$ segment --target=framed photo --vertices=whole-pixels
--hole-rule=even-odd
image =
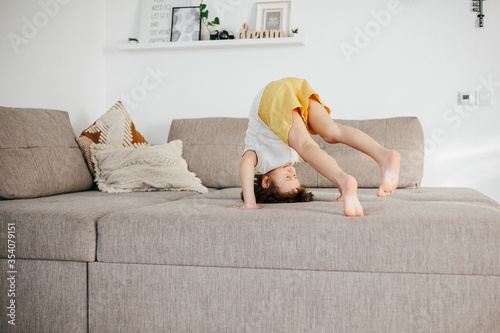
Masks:
[[[171,37],[171,41],[174,42],[196,41],[200,40],[201,28],[201,10],[199,6],[193,6],[189,7],[172,7],[172,20]]]
[[[290,32],[290,21],[291,1],[280,1],[276,2],[260,2],[256,4],[256,20],[255,31],[280,30],[284,31],[285,35],[288,36]]]

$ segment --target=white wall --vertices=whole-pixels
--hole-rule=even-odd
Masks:
[[[0,0],[0,105],[16,107],[37,107],[59,109],[68,111],[73,125],[81,131],[83,125],[95,120],[105,107],[105,60],[103,51],[105,36],[105,6],[102,0],[24,0],[20,1]]]
[[[427,139],[423,186],[460,186],[473,187],[500,201],[500,134],[497,127],[500,122],[500,28],[500,3],[493,1],[485,1],[485,28],[475,28],[475,14],[470,11],[471,0],[393,0],[361,0],[355,1],[293,0],[292,25],[309,36],[307,46],[225,49],[200,49],[133,52],[116,51],[116,46],[139,34],[140,0],[107,0],[104,7],[101,1],[74,0],[67,4],[29,44],[21,47],[20,58],[16,58],[5,38],[0,41],[2,74],[0,85],[0,104],[62,108],[69,111],[76,131],[80,131],[115,102],[141,86],[151,71],[160,72],[158,87],[148,92],[144,99],[128,108],[140,132],[152,143],[162,143],[166,141],[171,120],[177,118],[221,116],[246,117],[253,95],[268,82],[288,75],[306,78],[333,110],[333,118],[356,119],[402,116],[419,116]],[[255,1],[229,0],[206,0],[212,15],[218,14],[225,28],[237,32],[244,21],[254,28]],[[8,30],[19,31],[22,17],[31,15],[38,9],[36,1],[17,2],[0,0],[2,36]],[[493,106],[470,109],[457,108],[457,92],[476,88],[493,89]],[[360,47],[348,60],[340,46],[348,44],[356,47],[356,41]],[[78,88],[72,89],[62,79],[69,76],[79,78]],[[358,32],[366,29],[372,37],[363,41]],[[47,79],[47,67],[52,75],[50,85],[39,82]],[[216,5],[227,10],[216,13]],[[6,6],[12,14],[3,14]],[[390,16],[382,15],[392,8]],[[49,56],[63,53],[57,59]],[[51,86],[59,88],[56,94]]]

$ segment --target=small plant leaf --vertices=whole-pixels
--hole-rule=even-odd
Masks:
[[[219,25],[220,23],[220,21],[218,17],[215,17],[214,21],[212,22],[216,25]]]

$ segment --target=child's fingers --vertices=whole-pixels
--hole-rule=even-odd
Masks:
[[[256,206],[248,207],[244,205],[242,206],[233,206],[226,208],[229,209],[238,209],[245,210],[258,209],[262,208],[260,206]]]

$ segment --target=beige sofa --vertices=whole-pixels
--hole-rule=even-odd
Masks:
[[[92,189],[92,178],[78,147],[67,113],[53,110],[0,108],[0,289],[1,293],[0,332],[498,332],[500,325],[500,211],[498,203],[475,190],[462,188],[420,188],[423,166],[423,133],[418,119],[413,117],[355,121],[340,121],[363,130],[387,147],[398,150],[402,156],[400,189],[387,198],[376,197],[380,171],[374,161],[347,147],[327,144],[315,137],[320,146],[332,154],[346,171],[356,176],[360,185],[359,195],[366,217],[348,219],[342,215],[342,204],[333,202],[339,192],[305,163],[298,166],[299,178],[316,195],[313,203],[269,204],[256,211],[234,211],[226,208],[241,202],[237,167],[242,150],[247,119],[215,118],[173,120],[168,140],[182,139],[184,147],[183,155],[190,167],[210,190],[207,194],[168,191],[140,193],[108,194]]]

